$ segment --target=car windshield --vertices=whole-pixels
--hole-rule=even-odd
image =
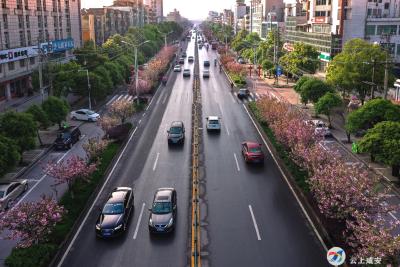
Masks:
[[[179,127],[171,127],[170,130],[170,134],[180,134],[181,132],[181,128]]]
[[[90,110],[89,109],[86,113],[89,115],[92,115],[96,113]]]
[[[252,147],[254,148],[250,148],[249,151],[253,153],[257,153],[261,152],[261,149],[258,147]]]
[[[155,202],[153,203],[152,212],[154,214],[166,214],[171,212],[172,210],[171,203],[169,202]]]
[[[61,133],[57,136],[60,138],[65,139],[70,138],[71,135],[70,132],[65,132]]]
[[[219,124],[219,121],[217,120],[209,120],[209,124]]]
[[[240,89],[239,92],[242,93],[246,93],[248,91],[245,89]]]
[[[118,214],[122,214],[124,210],[124,206],[122,202],[118,203],[109,203],[105,204],[104,208],[103,209],[102,213],[106,215]]]

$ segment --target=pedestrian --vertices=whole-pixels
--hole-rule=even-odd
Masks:
[[[231,91],[233,91],[234,87],[234,83],[232,81],[230,85],[231,87]]]

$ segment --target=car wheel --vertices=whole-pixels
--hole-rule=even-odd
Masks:
[[[73,120],[77,120],[78,119],[74,116],[73,115],[71,119]]]
[[[24,191],[25,193],[28,189],[28,184],[25,184],[23,192]]]
[[[93,119],[92,118],[88,118],[87,121],[89,122],[93,122]]]
[[[72,147],[72,143],[69,143],[67,147],[69,148],[67,149],[71,149]]]

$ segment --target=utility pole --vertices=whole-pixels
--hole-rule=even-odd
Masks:
[[[387,99],[388,91],[388,70],[389,66],[388,61],[388,55],[386,55],[385,65],[384,80],[384,97],[385,101]]]
[[[137,100],[137,105],[139,105],[139,99],[138,82],[138,59],[137,61],[138,47],[136,46],[134,46],[135,62],[134,60],[135,72],[135,88]]]
[[[82,71],[86,72],[87,79],[88,93],[88,105],[90,110],[92,109],[91,100],[91,88],[89,76],[89,71],[88,69],[84,69],[82,70],[78,70],[78,72],[84,72]]]
[[[136,16],[137,14],[137,27],[139,27],[140,23],[140,19],[139,4],[139,0],[136,0],[136,5],[137,5],[136,9],[137,13]]]

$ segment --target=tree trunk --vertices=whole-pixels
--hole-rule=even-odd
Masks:
[[[327,114],[328,120],[328,128],[332,128],[331,121],[330,113]]]
[[[392,165],[392,175],[395,177],[399,177],[400,179],[400,165]]]
[[[347,142],[350,143],[351,143],[351,134],[348,132],[346,132],[347,138]]]

